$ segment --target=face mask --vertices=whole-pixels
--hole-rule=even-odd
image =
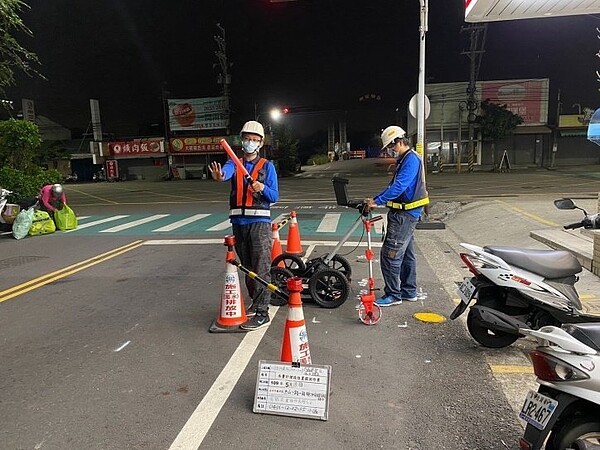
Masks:
[[[257,151],[260,145],[260,142],[257,142],[248,140],[244,140],[242,143],[242,147],[245,153],[251,154]]]
[[[390,149],[386,148],[387,153],[390,157],[397,158],[398,156],[398,152],[393,149]]]

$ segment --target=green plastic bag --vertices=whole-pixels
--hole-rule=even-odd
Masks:
[[[31,227],[33,220],[34,212],[34,208],[28,208],[20,211],[15,219],[13,223],[12,230],[13,237],[18,240],[23,238],[27,236]]]
[[[57,228],[62,231],[77,229],[78,223],[76,215],[70,207],[65,204],[62,209],[58,210],[54,213],[54,220]]]
[[[54,233],[56,231],[56,227],[54,221],[46,211],[39,210],[34,212],[33,217],[33,221],[29,233],[30,236],[42,235]]]

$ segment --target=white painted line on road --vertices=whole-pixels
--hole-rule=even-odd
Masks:
[[[128,215],[117,215],[115,216],[114,216],[102,219],[79,225],[76,229],[70,230],[65,231],[65,233],[71,232],[90,227],[117,220],[129,217]]]
[[[122,231],[128,229],[150,222],[169,216],[169,214],[158,214],[144,218],[117,226],[105,230],[101,230],[100,233],[113,233]]]
[[[88,218],[92,216],[77,216],[78,221],[79,220],[83,220]]]
[[[340,213],[329,213],[325,214],[318,227],[316,231],[319,232],[336,232],[337,228],[341,215]]]
[[[206,239],[152,239],[143,242],[143,245],[196,245],[219,244],[224,244],[224,238],[208,238]],[[303,240],[303,245],[309,246],[325,246],[334,247],[338,241],[307,241]],[[342,246],[347,247],[367,247],[367,242],[348,241]],[[372,242],[372,248],[382,248],[382,242]],[[283,246],[287,241],[282,241]]]
[[[216,380],[190,417],[169,448],[169,450],[197,450],[201,445],[204,439],[248,364],[269,327],[265,327],[256,331],[248,332],[233,354],[229,361],[218,376]],[[278,306],[269,306],[271,323],[279,310]]]
[[[230,228],[231,224],[229,219],[226,220],[206,230],[207,231],[222,231]]]
[[[172,223],[156,229],[151,231],[156,232],[166,232],[175,230],[191,223],[202,219],[206,217],[210,216],[210,214],[197,214],[192,216]]]
[[[168,450],[197,450],[208,432],[248,364],[269,327],[247,333],[227,364],[218,376],[216,380],[190,417]],[[269,306],[272,311],[271,321],[280,307]]]

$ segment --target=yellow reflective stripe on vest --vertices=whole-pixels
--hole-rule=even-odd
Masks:
[[[398,203],[390,201],[386,201],[386,206],[393,209],[405,210],[409,210],[413,209],[429,204],[430,201],[428,197],[409,203]]]

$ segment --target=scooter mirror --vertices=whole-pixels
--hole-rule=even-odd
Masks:
[[[558,199],[554,201],[554,205],[559,209],[563,210],[572,209],[577,209],[576,205],[574,203],[571,199],[567,198],[562,198],[564,199]]]

